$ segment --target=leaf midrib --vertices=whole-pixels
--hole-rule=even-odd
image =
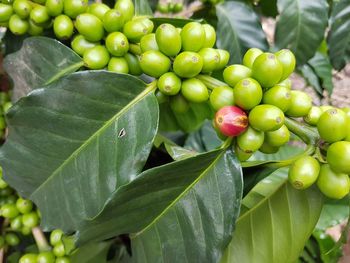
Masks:
[[[58,172],[60,171],[77,156],[78,156],[81,151],[88,145],[89,145],[91,141],[106,129],[119,117],[136,104],[143,99],[149,94],[154,91],[154,86],[150,85],[149,87],[144,90],[129,103],[121,110],[118,112],[108,121],[99,129],[94,133],[79,147],[57,168],[51,174],[34,192],[32,192],[30,196],[32,197],[44,187],[51,179],[55,177]]]

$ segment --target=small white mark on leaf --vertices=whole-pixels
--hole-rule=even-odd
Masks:
[[[118,136],[118,138],[121,138],[125,136],[126,134],[126,132],[124,128],[123,128],[119,131]]]

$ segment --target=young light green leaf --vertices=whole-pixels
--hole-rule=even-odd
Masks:
[[[135,11],[135,15],[138,16],[146,15],[151,16],[153,13],[148,1],[146,0],[134,0]]]
[[[76,71],[83,66],[82,58],[79,56],[69,48],[58,41],[50,38],[42,37],[32,37],[24,40],[23,45],[20,50],[7,56],[4,61],[4,66],[6,71],[14,81],[13,101],[15,101],[24,96],[34,89],[39,88],[51,83],[63,76]]]
[[[46,88],[38,89],[21,99],[12,107],[7,116],[9,136],[0,152],[0,159],[6,180],[23,196],[32,200],[38,205],[42,215],[42,225],[45,230],[60,228],[66,231],[73,231],[82,220],[96,215],[113,192],[118,188],[134,179],[142,169],[149,155],[158,126],[158,105],[151,86],[147,88],[143,82],[131,76],[103,71],[84,71],[69,75],[51,84]]]

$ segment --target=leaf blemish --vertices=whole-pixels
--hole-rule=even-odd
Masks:
[[[124,128],[123,128],[119,131],[118,136],[118,138],[121,138],[125,136],[126,134],[126,132]]]

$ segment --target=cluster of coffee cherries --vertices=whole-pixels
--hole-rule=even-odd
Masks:
[[[164,2],[165,1],[159,1],[159,2],[157,6],[157,11],[158,11],[163,14],[168,14],[170,13],[175,14],[181,12],[183,9],[183,3],[178,1],[176,2],[172,1],[168,1]]]
[[[4,116],[7,111],[12,105],[10,98],[9,92],[5,92],[3,91],[1,92],[0,93],[0,138],[4,138],[5,134],[6,125],[5,116]]]
[[[70,263],[71,261],[69,257],[67,254],[63,241],[64,234],[61,230],[57,229],[53,231],[52,231],[50,235],[50,245],[54,248],[51,250],[43,251],[39,253],[28,253],[24,255],[20,258],[19,263]]]

